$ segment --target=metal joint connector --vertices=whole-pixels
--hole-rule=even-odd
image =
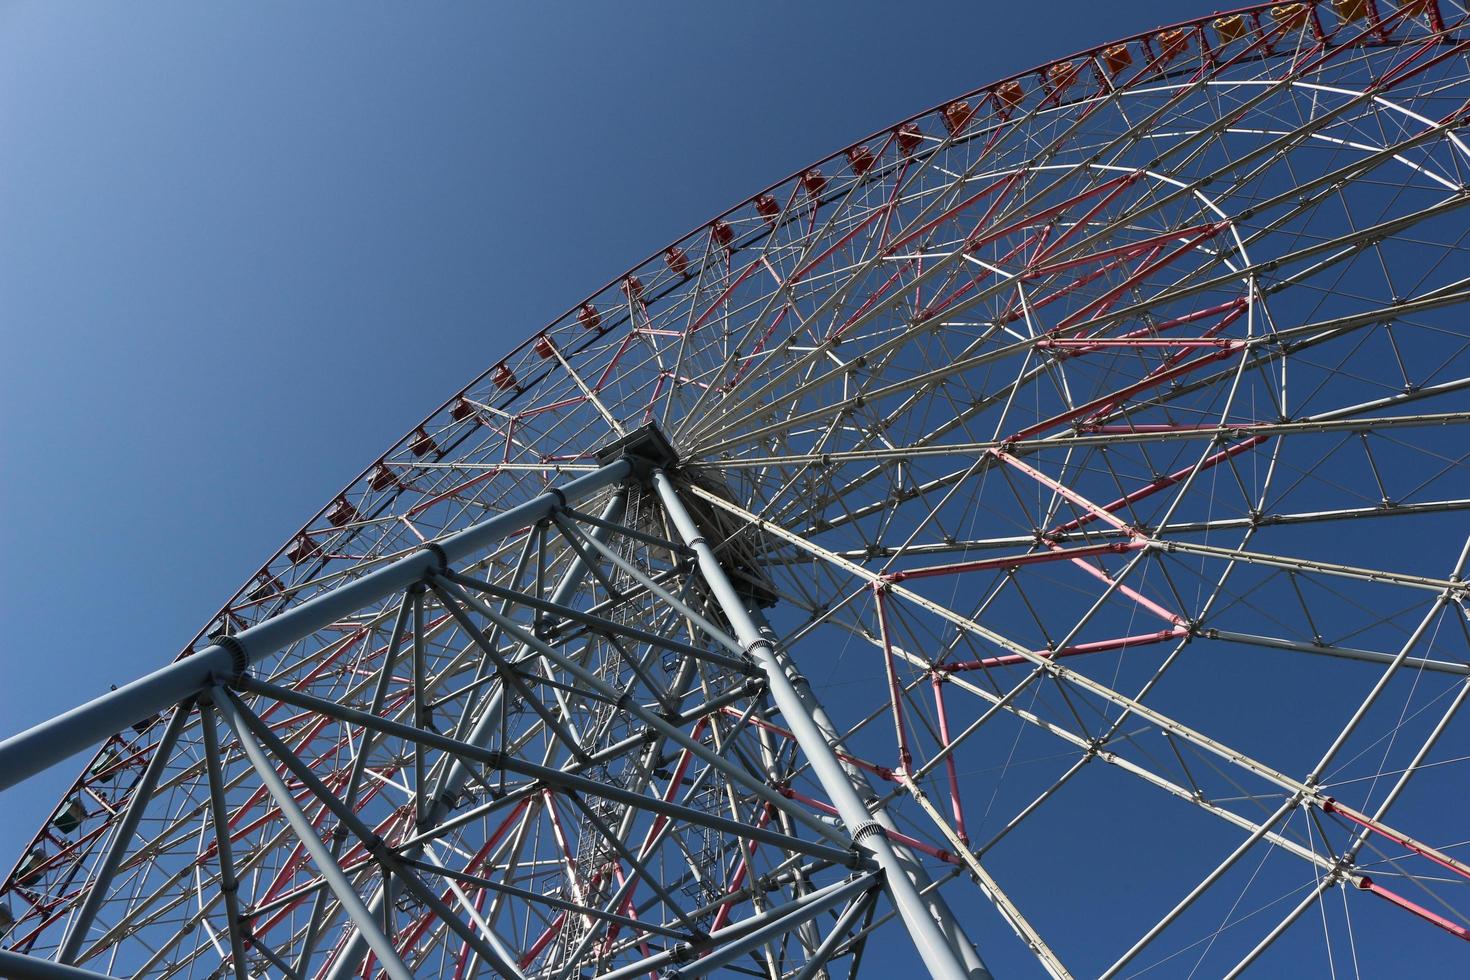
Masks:
[[[447,556],[444,550],[438,543],[430,541],[422,544],[420,550],[433,554],[436,559],[436,566],[433,570],[435,574],[444,575],[449,572],[449,565]]]
[[[248,672],[250,664],[248,653],[242,643],[233,636],[224,633],[211,637],[212,643],[229,653],[231,657],[233,674],[229,681],[229,686],[238,688]]]
[[[771,654],[775,654],[775,648],[771,641],[763,636],[759,636],[745,645],[745,654],[757,662],[759,662],[755,655],[755,651],[761,647],[766,648]]]

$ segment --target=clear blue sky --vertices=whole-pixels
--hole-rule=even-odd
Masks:
[[[170,659],[231,592],[317,508],[432,407],[555,315],[649,253],[770,182],[873,130],[985,82],[1083,47],[1213,9],[1199,2],[971,3],[919,7],[894,2],[633,4],[0,4],[0,368],[0,735],[15,732]],[[0,861],[16,854],[80,767],[78,759],[0,797]]]

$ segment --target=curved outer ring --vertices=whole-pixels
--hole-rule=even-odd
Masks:
[[[396,450],[410,442],[415,432],[445,411],[500,366],[553,329],[575,319],[578,309],[617,287],[630,276],[656,262],[671,249],[692,242],[713,225],[753,206],[757,198],[798,181],[805,172],[843,157],[848,150],[875,140],[887,139],[904,125],[939,116],[945,108],[957,101],[992,94],[1003,85],[1032,78],[1044,87],[1048,70],[1056,65],[1094,58],[1119,45],[1145,44],[1169,30],[1192,31],[1194,41],[1204,50],[1206,29],[1219,19],[1235,16],[1248,17],[1255,21],[1258,36],[1275,31],[1288,32],[1290,28],[1266,28],[1272,11],[1294,4],[1256,3],[1161,26],[1077,51],[1069,56],[1053,59],[956,96],[878,130],[787,175],[705,221],[661,249],[656,250],[559,314],[459,389],[406,432],[334,495],[274,552],[207,622],[213,624],[296,539],[310,529],[332,504],[368,476]],[[1405,12],[1401,5],[1385,18],[1371,2],[1366,26],[1347,43],[1363,43],[1374,36],[1385,36],[1384,24],[1393,26]],[[1338,31],[1353,29],[1353,23],[1336,17],[1337,27],[1330,33],[1322,32],[1319,10],[1332,7],[1331,0],[1307,0],[1308,18],[1315,37],[1330,40]],[[1436,5],[1430,5],[1436,32],[1445,29]],[[185,649],[184,654],[208,633],[209,625],[204,626]],[[981,115],[978,105],[965,126]]]

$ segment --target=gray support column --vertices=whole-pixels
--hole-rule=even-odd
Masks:
[[[413,980],[412,973],[399,957],[390,940],[383,932],[347,876],[333,858],[314,826],[302,811],[249,729],[226,696],[216,701],[219,711],[229,723],[252,765],[276,803],[347,913],[364,935],[383,968],[393,980]]]
[[[406,593],[404,599],[400,604],[383,657],[369,713],[375,715],[380,712],[388,690],[401,641],[405,632],[412,605],[411,597]],[[305,934],[300,945],[293,974],[304,974],[315,950],[323,915],[328,899],[319,889],[313,899],[312,908]],[[357,754],[353,761],[344,797],[350,807],[355,807],[367,761],[377,736],[376,732],[365,730],[360,738]],[[334,860],[340,860],[347,834],[334,834],[330,850]]]
[[[756,942],[740,944],[740,951],[759,947],[772,938],[793,931],[798,924],[874,887],[876,882],[870,874],[858,878],[832,883],[792,901],[756,914],[710,934],[707,942],[697,949],[689,946],[677,946],[600,975],[597,980],[634,980],[666,966],[693,961],[700,949],[711,948],[719,951],[758,933],[762,934]],[[764,932],[774,924],[775,928]]]
[[[890,845],[927,904],[931,914],[962,961],[971,980],[988,980],[991,974],[938,889],[931,889],[932,881],[919,859],[907,846],[891,841]],[[747,607],[764,636],[772,642],[771,649],[775,660],[790,679],[799,696],[807,706],[813,721],[835,753],[845,751],[837,728],[815,697],[805,676],[799,673],[785,653],[774,642],[775,636],[757,607]],[[887,831],[897,831],[897,827],[863,772],[838,758],[854,789],[863,800],[875,820]]]
[[[213,827],[220,873],[219,887],[224,896],[232,954],[232,970],[238,980],[248,980],[249,967],[244,946],[243,924],[241,919],[238,898],[238,880],[235,874],[228,809],[225,797],[226,785],[222,770],[220,748],[213,709],[206,704],[201,714],[201,727],[203,731]]]
[[[762,634],[730,582],[720,562],[684,506],[670,478],[661,470],[653,471],[653,484],[683,542],[695,551],[702,575],[746,651],[766,673],[772,696],[855,844],[868,848],[885,872],[885,885],[932,977],[957,980],[967,977],[966,967],[937,923],[904,862],[896,854],[879,823],[875,821],[849,779],[844,768],[778,659],[772,642]]]
[[[812,892],[809,896],[772,909],[779,917],[751,931],[739,939],[722,946],[683,967],[666,971],[664,977],[668,980],[680,980],[703,976],[717,969],[736,963],[746,955],[791,932],[797,927],[794,921],[809,922],[815,917],[851,898],[855,899],[874,886],[873,875],[866,875],[833,887]]]
[[[858,918],[870,909],[876,897],[876,888],[854,899],[850,904],[829,927],[827,936],[812,953],[803,969],[791,980],[814,980],[819,976],[828,976],[826,965],[834,950],[838,947]]]
[[[73,963],[79,953],[99,909],[109,892],[112,879],[124,856],[171,753],[178,736],[186,723],[193,706],[191,700],[175,708],[141,778],[134,787],[117,830],[99,867],[89,882],[84,902],[68,927],[56,956],[58,963]]]
[[[0,976],[17,980],[109,980],[104,975],[48,960],[19,954],[9,950],[0,949]]]
[[[444,562],[453,563],[550,514],[553,510],[625,479],[632,465],[623,458],[435,543],[439,553],[421,549],[234,635],[223,645],[217,643],[0,743],[0,790],[4,790],[98,742],[126,726],[184,701],[219,679],[232,678],[255,663],[340,619],[408,587]]]

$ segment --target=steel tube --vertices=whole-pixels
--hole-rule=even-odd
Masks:
[[[111,881],[124,856],[171,753],[172,748],[188,719],[193,705],[183,703],[175,709],[141,778],[134,788],[117,831],[99,867],[89,883],[83,905],[69,926],[56,956],[58,963],[72,963],[79,953],[99,909],[108,894]]]
[[[742,767],[690,737],[658,712],[651,711],[634,700],[626,704],[626,710],[645,724],[686,749],[706,763],[718,769],[729,779],[776,808],[785,810],[818,834],[836,843],[846,844],[843,834],[801,808],[794,808],[786,797]],[[488,619],[501,625],[507,635],[536,650],[549,662],[576,678],[577,683],[611,701],[617,702],[623,694],[596,674],[584,668],[538,638],[526,632],[510,620],[469,596],[446,579],[435,579],[440,584],[446,584],[461,602],[472,607]]]
[[[693,959],[701,948],[717,947],[721,942],[734,942],[776,921],[786,926],[780,932],[788,931],[795,926],[797,918],[803,921],[865,888],[873,888],[874,876],[866,875],[860,878],[829,884],[789,903],[775,907],[711,933],[705,943],[700,946],[676,946],[599,976],[597,980],[629,980],[652,972],[660,967]],[[816,910],[804,915],[812,906],[817,906]]]
[[[395,980],[413,980],[412,973],[399,957],[390,940],[383,932],[349,879],[331,855],[315,827],[302,811],[283,781],[228,697],[221,694],[216,700],[216,707],[229,723],[253,767],[327,882],[346,912],[365,936],[383,968]]]
[[[1106,980],[1116,975],[1174,921],[1188,909],[1202,894],[1225,874],[1248,850],[1269,833],[1271,828],[1301,802],[1301,794],[1293,794],[1263,823],[1239,845],[1212,871],[1189,892],[1176,906],[1152,927],[1121,957],[1100,976],[1100,980]]]
[[[1223,975],[1224,980],[1234,980],[1242,974],[1313,905],[1317,902],[1326,891],[1336,883],[1335,875],[1325,875],[1300,903],[1296,906],[1255,946],[1227,973]]]
[[[0,949],[0,976],[22,980],[107,980],[105,975],[44,959],[19,954],[9,950]]]
[[[1273,637],[1211,628],[1203,631],[1202,636],[1206,639],[1227,641],[1268,648],[1313,654],[1385,665],[1392,665],[1399,657],[1395,654],[1329,645],[1294,641]],[[1460,663],[1422,658],[1408,657],[1403,660],[1402,666],[1411,670],[1421,670],[1470,676],[1470,663]]]
[[[383,657],[369,712],[375,714],[381,710],[391,680],[398,649],[405,631],[412,603],[408,594],[400,604]],[[315,949],[326,901],[322,892],[315,895],[305,935],[297,952],[295,973],[306,973],[308,964]],[[376,733],[365,732],[361,736],[357,753],[353,760],[344,797],[349,806],[355,808],[366,764]],[[346,836],[335,835],[330,849],[334,859],[340,859]]]
[[[876,822],[853,787],[847,773],[782,666],[770,640],[763,636],[725,573],[721,563],[688,512],[670,478],[661,470],[654,470],[651,479],[665,509],[684,543],[695,550],[701,573],[747,653],[765,670],[771,695],[787,721],[796,740],[855,843],[870,850],[885,872],[885,885],[930,973],[937,978],[959,980],[970,975],[936,921],[904,864],[889,843],[880,824]]]
[[[238,670],[230,652],[217,643],[14,736],[0,743],[0,790],[4,790],[98,742],[127,725],[176,705],[218,680],[232,679]],[[237,634],[232,639],[243,648],[250,665],[343,617],[402,590],[439,566],[439,556],[427,550],[418,550]],[[478,549],[550,514],[554,509],[623,480],[631,471],[631,464],[622,458],[436,543],[450,563],[475,553]]]
[[[932,887],[932,880],[919,859],[910,848],[890,839],[890,846],[919,891],[931,914],[964,964],[967,975],[977,980],[989,976],[988,968],[966,936],[940,890]],[[805,703],[814,723],[835,752],[846,752],[838,728],[817,699],[809,683],[785,654],[773,642],[771,648],[776,662],[791,680],[799,696]],[[842,767],[855,791],[863,798],[874,819],[888,832],[898,833],[897,827],[863,772],[855,766],[843,762]],[[747,607],[758,627],[767,638],[774,641],[775,634],[757,608]]]
[[[414,876],[405,872],[395,853],[360,816],[338,798],[314,771],[305,763],[256,715],[241,701],[227,694],[231,698],[232,718],[236,723],[248,726],[270,751],[362,844],[380,864],[386,891],[390,897],[394,889],[404,887],[432,911],[442,922],[478,951],[503,976],[518,977],[515,967],[497,951],[497,947],[479,936],[463,922],[443,900]],[[381,909],[386,910],[391,906],[385,901]],[[375,912],[364,905],[370,916]]]
[[[228,807],[225,797],[226,782],[222,772],[220,748],[213,709],[207,706],[202,710],[201,727],[203,732],[213,828],[215,837],[217,858],[220,869],[220,888],[225,900],[232,960],[231,967],[238,980],[248,980],[249,965],[246,956],[238,896],[239,881],[235,874]]]
[[[655,922],[641,920],[609,912],[597,907],[580,905],[557,897],[551,894],[543,894],[480,876],[454,870],[442,865],[417,860],[401,859],[405,865],[432,872],[443,877],[565,911],[603,920],[636,931],[643,931],[687,942],[690,937],[684,933],[661,926]]]
[[[813,951],[804,967],[792,980],[813,980],[825,967],[833,952],[846,936],[854,921],[868,910],[876,899],[876,891],[871,891],[859,896],[850,904],[828,928],[828,934]]]
[[[687,966],[667,971],[664,976],[672,980],[703,976],[713,971],[736,962],[748,952],[758,949],[774,939],[792,931],[796,925],[810,921],[816,916],[852,897],[864,893],[873,886],[873,876],[865,875],[830,891],[813,892],[811,901],[802,903],[798,908],[764,925],[696,960]],[[777,906],[783,910],[790,906]]]

